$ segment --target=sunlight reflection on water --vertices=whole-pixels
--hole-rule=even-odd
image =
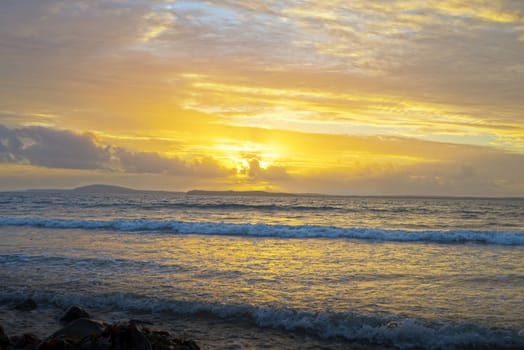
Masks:
[[[465,319],[488,325],[518,325],[522,322],[524,293],[524,250],[517,248],[474,244],[460,245],[440,245],[417,243],[372,242],[352,240],[255,238],[187,235],[173,236],[133,233],[124,234],[100,231],[24,229],[11,230],[8,234],[10,245],[3,244],[2,251],[15,250],[26,259],[18,259],[6,285],[19,281],[20,287],[29,280],[43,290],[52,289],[58,284],[74,293],[78,288],[91,289],[93,293],[127,291],[150,297],[196,302],[227,304],[242,304],[301,310],[344,313],[349,311],[369,313],[378,312],[430,319]],[[35,259],[39,259],[40,271],[34,271]],[[102,285],[90,286],[92,280],[100,281]]]

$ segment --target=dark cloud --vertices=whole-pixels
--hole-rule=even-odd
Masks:
[[[115,158],[118,160],[122,170],[128,173],[142,173],[165,174],[176,176],[190,176],[194,175],[204,177],[224,176],[233,173],[233,170],[224,168],[217,163],[212,157],[205,157],[191,161],[185,161],[178,158],[167,158],[153,152],[134,152],[120,148],[117,148],[114,153]]]
[[[260,163],[259,159],[255,158],[248,159],[248,166],[243,171],[250,181],[256,182],[261,181],[278,181],[287,179],[289,176],[286,171],[283,167],[274,166],[270,166],[266,168],[263,168]]]
[[[133,152],[120,148],[115,151],[115,155],[119,160],[123,171],[131,173],[162,173],[171,172],[178,173],[187,172],[187,168],[184,162],[177,159],[168,159],[159,155],[159,154],[151,152]]]
[[[28,127],[16,129],[10,129],[2,126],[0,129],[0,158],[3,162],[22,163],[52,168],[81,169],[105,169],[110,160],[110,152],[108,147],[96,144],[93,136],[89,134],[76,134],[69,131],[52,129],[41,127]]]
[[[79,134],[69,131],[40,127],[10,128],[0,125],[0,162],[25,164],[50,168],[73,169],[93,169],[134,174],[164,174],[176,176],[188,176],[197,175],[203,177],[223,176],[232,174],[234,170],[223,168],[217,161],[210,157],[202,157],[191,161],[187,161],[177,158],[169,158],[153,152],[137,152],[105,144],[99,144],[93,135],[87,133]]]

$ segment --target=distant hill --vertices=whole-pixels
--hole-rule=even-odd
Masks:
[[[70,191],[84,193],[135,193],[140,191],[124,187],[118,186],[99,184],[95,184],[91,185],[85,186],[75,188]]]
[[[192,195],[200,195],[204,196],[208,195],[219,196],[261,196],[272,197],[307,196],[326,196],[326,195],[311,193],[298,193],[276,192],[272,192],[257,190],[250,191],[218,190],[192,190],[185,192],[159,191],[143,190],[134,189],[120,186],[101,184],[93,184],[91,185],[83,186],[67,190],[68,189],[32,189],[27,191],[36,192],[62,192],[85,193],[96,193],[133,194],[144,192],[172,193]]]

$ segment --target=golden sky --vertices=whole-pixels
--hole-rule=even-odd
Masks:
[[[158,190],[223,189],[385,195],[524,196],[524,2],[512,0],[479,0],[277,1],[225,0],[221,1],[69,0],[29,0],[0,2],[0,191],[33,188],[68,188],[97,182]]]

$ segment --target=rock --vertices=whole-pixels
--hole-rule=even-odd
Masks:
[[[200,350],[200,348],[195,341],[191,340],[186,340],[174,339],[174,345],[173,350]]]
[[[76,344],[78,349],[85,350],[110,350],[114,349],[109,341],[109,340],[110,339],[99,336],[91,336],[83,339],[80,343]],[[68,350],[72,349],[76,349],[77,348],[70,347],[66,349]]]
[[[0,350],[8,349],[7,348],[10,343],[9,339],[5,333],[5,332],[2,326],[0,324]]]
[[[32,299],[27,299],[22,302],[16,305],[15,304],[15,309],[21,311],[29,311],[33,310],[37,308],[37,306],[36,302]]]
[[[169,332],[165,331],[156,331],[150,332],[146,329],[146,335],[151,344],[152,348],[156,350],[172,349],[172,342],[170,338]]]
[[[43,342],[39,345],[38,350],[68,350],[72,347],[69,346],[69,342],[63,339],[50,339]]]
[[[50,338],[53,339],[68,339],[78,341],[86,337],[91,336],[96,336],[101,335],[104,330],[104,325],[100,322],[92,320],[85,318],[81,318],[71,322],[53,334]]]
[[[194,341],[181,339],[171,338],[170,333],[166,331],[151,331],[144,327],[143,331],[146,336],[151,344],[152,350],[200,350],[199,346]]]
[[[200,350],[200,346],[193,340],[182,340],[176,339],[177,342],[174,348],[174,350]]]
[[[10,346],[9,348],[19,349],[30,350],[37,349],[39,342],[40,344],[40,339],[36,337],[36,336],[32,334],[27,333],[20,336],[14,336],[9,339],[10,341]]]
[[[128,324],[112,325],[107,327],[104,331],[103,336],[108,337],[111,344],[111,349],[118,350],[152,350],[151,344],[145,334],[133,322]]]
[[[200,350],[200,348],[194,341],[190,340],[172,338],[169,332],[158,330],[151,330],[131,322],[122,324],[106,325],[100,322],[84,318],[80,318],[71,322],[43,341],[31,334],[25,334],[21,336],[7,337],[2,327],[0,325],[0,350],[12,350],[16,349],[33,350]]]
[[[71,306],[60,319],[60,323],[64,325],[70,323],[70,322],[80,318],[90,318],[90,315],[83,309],[77,306]]]

